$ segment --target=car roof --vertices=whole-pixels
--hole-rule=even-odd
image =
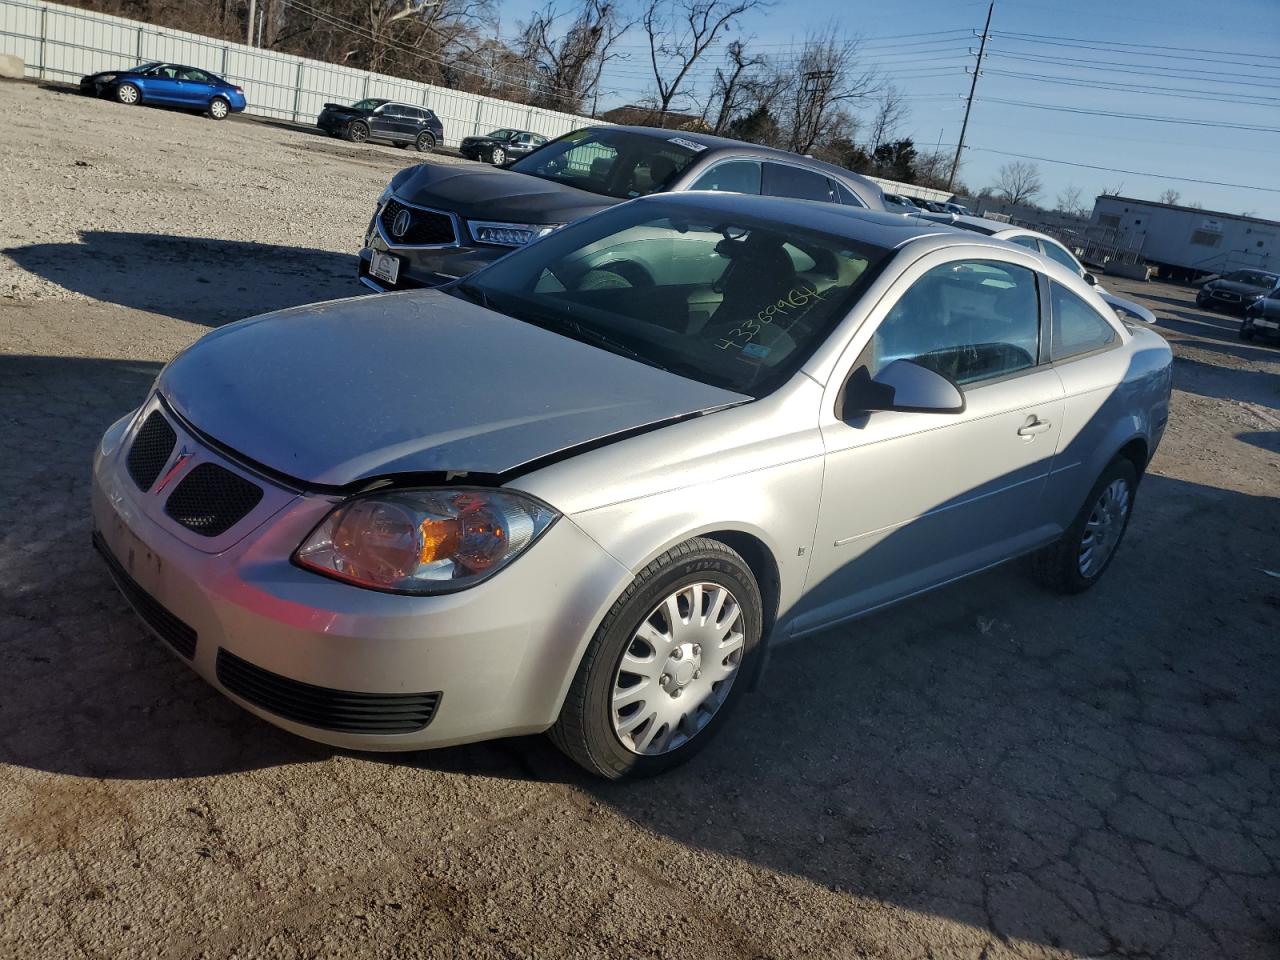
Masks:
[[[873,181],[848,169],[805,155],[798,154],[778,148],[710,134],[653,127],[624,125],[584,127],[589,130],[616,130],[657,139],[669,140],[673,138],[685,140],[718,152],[735,152],[764,157],[770,157],[794,163],[798,162],[809,168],[848,180],[852,180],[879,192],[883,192]]]
[[[999,221],[977,216],[949,214],[929,213],[924,217],[934,222],[991,236],[1011,231],[1019,233],[1033,234],[1037,236],[1044,236],[1034,231],[1020,227],[1011,223]]]
[[[697,211],[745,214],[796,228],[810,228],[885,249],[894,249],[922,237],[946,237],[954,233],[941,226],[896,214],[825,202],[716,191],[690,191],[686,192],[653,194],[629,202],[644,204],[671,204]]]

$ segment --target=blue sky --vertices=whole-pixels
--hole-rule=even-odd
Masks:
[[[1155,199],[1167,188],[1180,191],[1182,203],[1199,202],[1206,208],[1280,219],[1280,191],[1280,180],[1280,0],[997,0],[986,62],[970,122],[962,179],[975,189],[993,181],[1000,166],[1017,154],[1087,165],[1076,167],[1037,160],[1045,187],[1039,201],[1050,206],[1068,185],[1081,189],[1086,207],[1100,190],[1123,185],[1124,195]],[[786,60],[809,31],[833,22],[849,34],[863,36],[864,56],[909,97],[911,112],[901,131],[925,147],[956,144],[972,67],[988,0],[890,0],[877,4],[845,0],[778,0],[769,9],[749,16],[724,39],[750,38],[758,49]],[[630,59],[612,62],[605,75],[601,108],[639,99],[647,89],[648,61],[643,35],[637,28],[620,42]],[[536,4],[530,0],[507,0],[502,5],[505,35]],[[699,95],[723,56],[720,44],[697,69]],[[1076,112],[1093,111],[1173,118],[1174,123]],[[1174,176],[1243,186],[1188,183]],[[1133,174],[1088,168],[1116,168]]]

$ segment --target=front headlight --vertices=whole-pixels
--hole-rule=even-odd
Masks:
[[[506,246],[521,246],[552,232],[563,224],[543,225],[480,221],[468,221],[468,226],[472,235],[477,242]]]
[[[397,593],[422,594],[450,592],[480,583],[524,552],[559,516],[552,508],[523,495],[503,490],[464,488],[389,491],[356,498],[337,506],[297,549],[295,559],[300,566],[364,587]]]

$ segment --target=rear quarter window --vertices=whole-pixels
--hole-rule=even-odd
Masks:
[[[1056,282],[1050,280],[1050,298],[1052,317],[1052,332],[1050,346],[1050,359],[1054,361],[1063,360],[1109,347],[1117,341],[1118,335],[1112,325],[1099,313],[1082,299]]]

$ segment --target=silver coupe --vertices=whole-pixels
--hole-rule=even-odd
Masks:
[[[657,772],[685,759],[711,739],[756,681],[766,650],[1026,554],[1049,588],[1076,593],[1096,583],[1113,558],[1169,412],[1171,351],[1158,333],[1122,322],[1075,271],[1022,246],[918,220],[841,206],[717,192],[640,198],[554,232],[451,286],[293,308],[216,329],[167,364],[144,403],[108,429],[94,458],[94,539],[121,590],[149,628],[214,687],[260,717],[302,736],[353,749],[409,750],[543,731],[588,771],[610,778]]]

